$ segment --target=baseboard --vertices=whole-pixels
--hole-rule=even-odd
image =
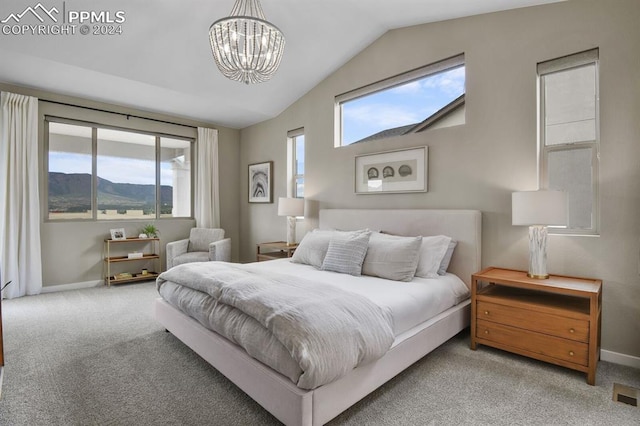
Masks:
[[[67,284],[50,286],[43,286],[41,292],[42,293],[47,293],[65,291],[97,287],[104,285],[104,280],[95,280],[93,281],[88,281],[76,283]]]
[[[617,364],[636,368],[640,368],[640,357],[637,357],[606,350],[600,350],[600,360]]]

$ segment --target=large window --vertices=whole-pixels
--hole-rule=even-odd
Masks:
[[[354,90],[336,97],[336,146],[342,146],[422,131],[429,128],[454,126],[465,123],[464,99],[465,91],[465,75],[464,54],[454,57]]]
[[[304,175],[305,153],[305,143],[304,128],[289,131],[287,135],[288,145],[288,156],[290,165],[288,175],[289,180],[288,189],[289,196],[296,198],[304,198]]]
[[[191,217],[191,151],[192,140],[103,127],[95,125],[47,117],[45,122],[48,136],[48,219],[91,219],[106,220],[129,219],[155,219],[161,217]]]
[[[566,229],[558,229],[557,232],[588,234],[598,234],[598,164],[599,142],[599,95],[598,72],[598,48],[538,64],[540,119],[539,145],[540,159],[540,187],[566,191],[568,195],[568,225]]]

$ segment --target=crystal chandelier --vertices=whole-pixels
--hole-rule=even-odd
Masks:
[[[280,63],[284,49],[285,41],[283,33],[275,26],[266,20],[262,9],[259,0],[236,0],[230,16],[216,21],[211,26],[209,30],[210,39],[213,55],[217,66],[223,75],[232,80],[241,81],[246,84],[263,82],[269,80],[276,72]]]

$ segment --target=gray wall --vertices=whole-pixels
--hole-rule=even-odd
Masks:
[[[277,204],[248,204],[247,199],[247,164],[274,160],[274,200],[286,194],[286,131],[304,126],[306,143],[306,196],[325,208],[469,208],[483,211],[483,264],[527,270],[528,253],[527,228],[511,226],[511,192],[537,189],[536,88],[536,63],[592,48],[600,47],[601,133],[600,191],[601,227],[600,237],[570,236],[550,236],[548,247],[550,273],[601,278],[604,282],[602,347],[607,350],[640,358],[640,278],[640,119],[640,48],[640,3],[636,0],[594,1],[585,0],[507,11],[390,31],[337,70],[276,118],[242,130],[240,155],[241,259],[247,261],[255,258],[255,242],[284,239],[286,228],[285,218],[277,216]],[[336,149],[334,145],[334,97],[340,93],[464,52],[466,61],[466,124]],[[429,149],[428,194],[354,195],[354,156],[398,148],[427,145]]]
[[[44,114],[93,122],[115,126],[176,134],[176,128],[180,136],[196,138],[198,132],[193,127],[169,126],[153,121],[119,115],[101,113],[87,109],[71,107],[43,101],[48,100],[172,122],[186,125],[216,128],[219,132],[220,201],[221,226],[232,240],[232,259],[238,259],[240,235],[239,226],[238,168],[239,164],[239,131],[209,123],[200,122],[81,99],[0,83],[0,90],[39,97],[40,131],[40,161],[42,165],[45,156],[43,122]],[[136,235],[149,220],[89,221],[74,221],[64,222],[46,221],[47,209],[42,207],[41,242],[43,266],[43,283],[44,287],[102,280],[103,274],[103,240],[109,237],[109,228],[124,228],[128,235]],[[167,242],[188,237],[189,229],[196,224],[193,219],[161,219],[152,222],[160,229],[161,265],[165,267],[165,246]],[[44,171],[40,180],[41,200],[46,189]]]

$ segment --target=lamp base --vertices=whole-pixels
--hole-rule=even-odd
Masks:
[[[534,279],[547,279],[549,278],[549,274],[543,275],[537,275],[535,274],[527,273],[527,276]]]
[[[287,216],[287,238],[286,245],[289,246],[295,245],[296,233],[296,217],[294,216]]]
[[[547,236],[547,226],[536,226],[529,226],[529,270],[527,276],[536,279],[545,279],[549,278],[549,274],[547,272],[547,256],[546,252]]]

